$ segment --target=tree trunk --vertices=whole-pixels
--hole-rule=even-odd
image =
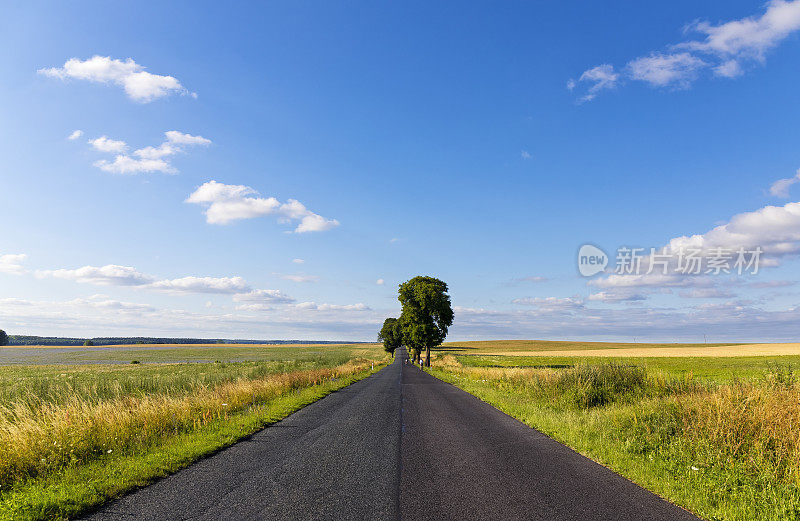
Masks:
[[[426,367],[430,367],[430,346],[426,347],[426,358],[425,365]]]

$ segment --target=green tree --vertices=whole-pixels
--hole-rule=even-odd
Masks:
[[[9,344],[9,340],[8,336],[4,330],[0,330],[0,346],[5,346]]]
[[[378,340],[383,342],[385,351],[391,353],[394,358],[394,351],[402,345],[402,331],[399,326],[399,321],[395,318],[386,318],[378,336]]]
[[[86,346],[94,346],[94,342],[90,339],[87,339],[84,343],[83,345]]]
[[[402,305],[402,311],[400,319],[404,343],[414,351],[414,361],[418,360],[423,349],[426,353],[426,366],[430,368],[430,349],[441,344],[446,337],[449,328],[452,324],[454,316],[446,283],[436,278],[424,276],[417,276],[399,286],[399,300]]]

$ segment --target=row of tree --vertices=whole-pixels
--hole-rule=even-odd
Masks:
[[[399,285],[398,298],[402,307],[400,318],[386,318],[377,338],[383,343],[385,350],[393,355],[397,348],[404,346],[410,351],[414,362],[419,362],[423,349],[426,353],[425,365],[430,368],[430,350],[443,342],[452,323],[454,316],[446,283],[434,277],[417,276]]]

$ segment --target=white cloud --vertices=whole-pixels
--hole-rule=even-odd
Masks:
[[[188,276],[180,278],[159,280],[155,276],[143,273],[131,266],[111,265],[106,265],[101,267],[87,266],[75,269],[40,270],[36,272],[36,276],[40,278],[49,277],[96,285],[113,286],[129,286],[175,293],[210,293],[231,294],[247,292],[251,289],[242,277],[202,277]]]
[[[142,286],[153,281],[154,277],[144,274],[129,266],[113,265],[107,265],[102,267],[88,266],[75,269],[40,270],[35,273],[39,278],[50,277],[98,285]]]
[[[186,199],[187,203],[200,204],[206,206],[205,214],[207,222],[211,224],[228,224],[234,221],[273,215],[277,216],[282,222],[300,221],[293,232],[302,233],[328,230],[339,225],[338,221],[334,219],[327,219],[308,210],[303,204],[296,200],[290,199],[285,203],[281,203],[274,197],[265,198],[258,196],[258,192],[250,187],[242,185],[228,185],[212,180],[201,185]]]
[[[716,75],[727,78],[734,78],[742,75],[744,71],[738,61],[732,60],[728,60],[714,67],[713,70]]]
[[[317,304],[314,302],[303,302],[294,305],[295,308],[303,310],[330,311],[367,311],[371,308],[362,303],[344,305],[328,304]]]
[[[150,305],[126,302],[116,300],[108,299],[101,295],[95,295],[87,299],[81,298],[76,298],[65,303],[68,305],[81,306],[104,310],[119,311],[152,312],[156,312],[156,308]]]
[[[610,303],[621,302],[634,302],[646,300],[647,296],[639,292],[623,291],[602,291],[589,295],[587,298],[588,301],[598,301]]]
[[[153,289],[179,293],[183,292],[188,293],[209,293],[232,294],[248,291],[250,288],[242,277],[202,277],[188,276],[180,278],[168,280],[162,280],[151,283],[147,286]]]
[[[27,258],[27,254],[4,254],[0,256],[0,273],[3,273],[15,275],[22,275],[28,271],[21,265]]]
[[[583,72],[578,81],[579,82],[587,82],[593,84],[588,88],[587,92],[579,101],[589,101],[595,98],[599,92],[616,87],[621,76],[614,71],[613,65],[609,64],[603,64],[587,70]],[[573,81],[573,89],[575,84]]]
[[[293,263],[298,264],[302,264],[306,261],[305,260],[300,258],[296,258],[292,260]]]
[[[174,174],[178,171],[166,161],[161,159],[135,159],[125,155],[117,155],[113,161],[103,160],[96,161],[93,165],[104,171],[117,174],[130,174],[160,172],[167,174]]]
[[[718,288],[695,288],[697,289],[686,290],[679,292],[679,296],[686,298],[732,298],[736,296],[731,291]]]
[[[84,135],[82,134],[84,134],[82,130],[75,130],[68,136],[67,140],[74,140],[78,139]]]
[[[101,152],[110,153],[123,153],[127,148],[127,144],[123,141],[111,139],[104,135],[98,138],[88,141],[94,149]]]
[[[787,198],[789,197],[789,188],[794,184],[800,181],[800,169],[798,169],[796,175],[790,178],[780,179],[776,181],[771,185],[769,190],[771,195],[776,197]]]
[[[792,33],[800,29],[800,1],[770,0],[766,5],[766,12],[760,17],[749,17],[716,25],[703,21],[695,22],[687,27],[687,31],[693,31],[706,35],[704,41],[690,41],[678,45],[693,50],[738,60],[752,60],[763,61],[768,50],[774,47]]]
[[[97,83],[114,84],[123,88],[130,99],[142,103],[147,103],[159,98],[175,93],[189,94],[176,78],[166,75],[157,75],[144,71],[145,67],[138,64],[129,58],[124,61],[96,55],[84,61],[74,57],[66,61],[63,67],[44,68],[37,71],[41,74],[65,80],[70,79],[83,80]],[[197,96],[192,93],[193,98]]]
[[[167,174],[174,174],[178,172],[169,161],[169,157],[184,151],[185,146],[208,146],[212,141],[201,136],[196,136],[172,130],[165,132],[166,141],[157,146],[149,146],[135,150],[129,155],[124,153],[127,149],[127,144],[123,141],[116,141],[105,136],[89,141],[95,149],[102,152],[119,154],[111,161],[103,159],[95,162],[94,166],[111,173],[122,174],[129,174],[159,172]]]
[[[688,88],[697,76],[698,71],[706,65],[704,61],[688,53],[666,54],[654,53],[648,56],[638,58],[628,63],[627,68],[632,79],[646,82],[658,87],[673,86],[680,88]]]
[[[167,140],[157,146],[150,146],[134,150],[131,155],[123,153],[129,148],[124,141],[117,141],[104,136],[88,141],[95,149],[103,152],[119,154],[111,161],[104,159],[95,162],[94,166],[104,171],[114,174],[132,174],[156,172],[167,174],[175,174],[179,172],[169,161],[169,157],[184,151],[184,147],[200,145],[206,146],[211,144],[211,140],[200,136],[195,136],[172,130],[163,133]]]
[[[237,302],[270,303],[290,303],[295,301],[295,299],[283,293],[279,290],[269,289],[258,289],[245,293],[241,293],[233,295],[233,300]]]
[[[685,29],[685,33],[698,33],[705,37],[700,40],[689,40],[670,46],[668,53],[656,52],[631,60],[626,68],[626,78],[661,87],[669,86],[687,89],[703,70],[710,69],[716,77],[734,78],[744,74],[745,66],[751,63],[764,64],[767,52],[793,33],[800,30],[800,0],[770,0],[766,5],[766,11],[760,16],[752,16],[715,25],[705,21],[692,22]],[[596,81],[578,101],[592,100],[600,90],[616,85],[618,78],[607,80],[608,75],[602,72],[614,70],[611,65],[605,64],[585,71],[579,81]],[[568,88],[573,89],[576,82],[568,82]]]
[[[681,251],[686,252],[693,249],[700,250],[698,257],[708,257],[714,255],[720,248],[734,253],[741,248],[748,250],[760,247],[763,252],[759,261],[759,267],[773,267],[779,265],[783,257],[800,255],[800,201],[780,206],[767,206],[751,212],[747,212],[736,215],[728,222],[720,225],[703,234],[698,234],[673,238],[663,249],[659,248],[656,253],[669,255],[671,260],[665,275],[662,266],[656,266],[652,273],[628,274],[613,274],[590,281],[588,284],[603,288],[628,287],[711,286],[712,282],[709,276],[684,275],[674,272],[675,263]],[[642,271],[647,271],[649,250],[642,259]]]
[[[384,285],[385,283],[384,279],[380,278],[376,280],[376,284],[379,285]]]
[[[582,299],[576,296],[577,297],[531,297],[519,298],[512,300],[512,303],[523,305],[533,306],[543,310],[548,310],[579,309],[585,307]]]
[[[533,338],[545,339],[632,340],[635,336],[641,341],[679,341],[702,342],[704,333],[708,333],[708,341],[735,342],[794,341],[797,336],[797,324],[800,320],[800,307],[776,310],[764,310],[746,302],[733,301],[681,309],[638,306],[627,306],[620,308],[571,305],[534,307],[530,309],[503,311],[455,307],[456,320],[450,331],[450,337],[462,339]],[[564,300],[553,297],[556,301]]]
[[[183,133],[173,130],[164,132],[168,142],[177,145],[207,145],[211,144],[211,140],[205,138],[199,135],[195,136],[187,133]]]
[[[274,307],[267,304],[259,303],[249,303],[245,304],[236,305],[235,309],[238,311],[269,311],[274,309]]]
[[[753,282],[749,284],[750,287],[759,289],[770,288],[787,287],[792,286],[798,283],[795,281],[783,280],[774,280],[770,281]]]
[[[319,281],[319,277],[314,275],[300,274],[286,274],[274,273],[272,274],[280,277],[280,278],[294,282],[300,283],[317,282]]]
[[[531,159],[532,157],[532,156],[528,151],[524,150],[522,150],[520,155],[522,159]]]

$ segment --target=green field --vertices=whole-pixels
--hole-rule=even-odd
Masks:
[[[612,362],[642,367],[651,371],[664,373],[680,377],[689,376],[702,380],[721,383],[741,379],[747,380],[764,378],[769,374],[781,369],[793,371],[800,369],[800,356],[728,357],[667,357],[663,358],[653,357],[617,357],[610,359],[606,357],[571,357],[480,355],[457,355],[456,359],[463,365],[469,367],[503,367],[563,369],[580,365],[600,365]]]
[[[284,417],[299,408],[376,371],[388,360],[386,354],[375,345],[188,347],[138,346],[134,348],[27,348],[24,353],[13,348],[0,349],[7,353],[15,349],[14,358],[39,365],[0,365],[0,519],[59,519],[72,517],[115,496],[177,470]]]
[[[529,346],[483,343],[475,355],[473,349],[439,349],[431,373],[456,385],[518,419],[708,520],[800,519],[800,356],[648,357],[519,356],[490,354],[494,352],[529,351]]]
[[[494,351],[550,351],[573,350],[616,349],[621,349],[634,347],[643,348],[710,347],[735,344],[726,344],[668,343],[633,343],[609,342],[561,341],[527,340],[492,340],[488,341],[478,341],[446,342],[442,345],[442,349],[467,353],[490,353]]]
[[[146,363],[185,362],[213,362],[303,360],[310,360],[316,357],[345,356],[356,355],[363,352],[375,352],[375,344],[332,344],[330,345],[224,345],[204,346],[146,345],[91,347],[14,346],[8,347],[0,347],[0,366],[13,364],[24,365],[81,364],[123,363],[138,362]]]

